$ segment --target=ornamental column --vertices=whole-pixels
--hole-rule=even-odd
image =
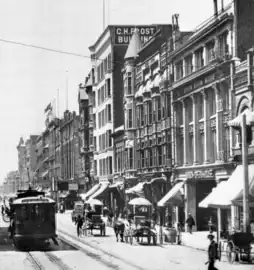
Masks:
[[[183,147],[184,151],[183,150],[184,154],[184,164],[182,165],[186,166],[188,163],[188,154],[187,150],[188,146],[188,128],[187,117],[186,113],[187,114],[186,104],[183,99],[181,102],[182,102],[183,114],[183,131],[184,143]]]
[[[215,159],[217,163],[220,163],[224,161],[223,141],[223,101],[221,97],[220,90],[218,83],[216,83],[213,87],[213,88],[215,92],[216,110],[216,152],[216,159]]]
[[[194,94],[190,97],[192,98],[193,110],[193,148],[194,146],[193,153],[193,164],[196,165],[198,164],[199,159],[198,155],[199,151],[199,147],[198,143],[199,139],[199,132],[198,117],[197,102],[197,98],[195,94]]]
[[[209,147],[210,143],[209,141],[210,137],[210,132],[209,132],[210,127],[209,122],[210,124],[209,117],[209,112],[208,101],[208,97],[207,93],[205,89],[204,88],[201,92],[203,96],[203,100],[204,104],[203,106],[204,110],[204,163],[209,163],[209,153],[210,151]]]
[[[174,159],[174,165],[177,166],[178,166],[179,162],[178,158],[178,136],[177,131],[179,128],[176,117],[177,114],[176,109],[176,104],[174,103],[172,103],[172,107],[171,128],[171,134],[173,141],[173,147],[171,147],[172,151],[172,156]]]

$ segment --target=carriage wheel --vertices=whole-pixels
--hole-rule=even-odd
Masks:
[[[227,252],[226,250],[227,258],[228,262],[233,264],[235,261],[236,257],[236,253],[234,245],[232,242],[229,242],[227,246]]]

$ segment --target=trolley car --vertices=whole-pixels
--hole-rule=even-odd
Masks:
[[[10,230],[13,240],[15,247],[23,247],[29,245],[37,245],[49,243],[50,238],[57,246],[56,233],[55,210],[55,201],[49,198],[45,197],[45,193],[36,191],[30,188],[26,191],[18,191],[17,195],[10,203],[10,209],[11,207],[10,216]]]

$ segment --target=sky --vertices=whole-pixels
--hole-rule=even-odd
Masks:
[[[0,154],[0,184],[9,171],[18,169],[18,155],[16,147],[22,135],[25,139],[31,134],[40,134],[45,128],[45,119],[44,110],[49,103],[57,98],[57,92],[59,88],[59,105],[60,117],[67,106],[70,111],[78,110],[78,85],[84,81],[91,67],[88,47],[94,43],[103,30],[103,0],[4,0],[0,0],[0,122],[1,127],[0,138],[1,149]],[[170,24],[172,20],[172,14],[179,13],[179,24],[182,31],[191,31],[208,18],[213,15],[213,0],[105,0],[106,24]],[[80,57],[50,52],[1,41],[1,39],[53,49],[83,55],[88,57]],[[225,0],[225,4],[229,3],[229,0]]]

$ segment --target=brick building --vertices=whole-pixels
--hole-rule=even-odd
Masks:
[[[113,181],[114,166],[114,155],[113,144],[111,136],[115,129],[122,125],[124,120],[123,109],[123,90],[122,92],[123,84],[121,70],[123,67],[126,50],[135,27],[127,25],[129,26],[108,26],[95,43],[95,44],[89,47],[91,53],[92,63],[92,68],[91,75],[93,83],[92,88],[92,93],[94,105],[93,107],[94,123],[96,123],[96,129],[94,128],[93,134],[94,138],[93,143],[94,149],[94,166],[97,179],[101,182]],[[147,41],[155,32],[156,26],[151,25],[149,26],[136,26],[140,31],[142,40]]]

